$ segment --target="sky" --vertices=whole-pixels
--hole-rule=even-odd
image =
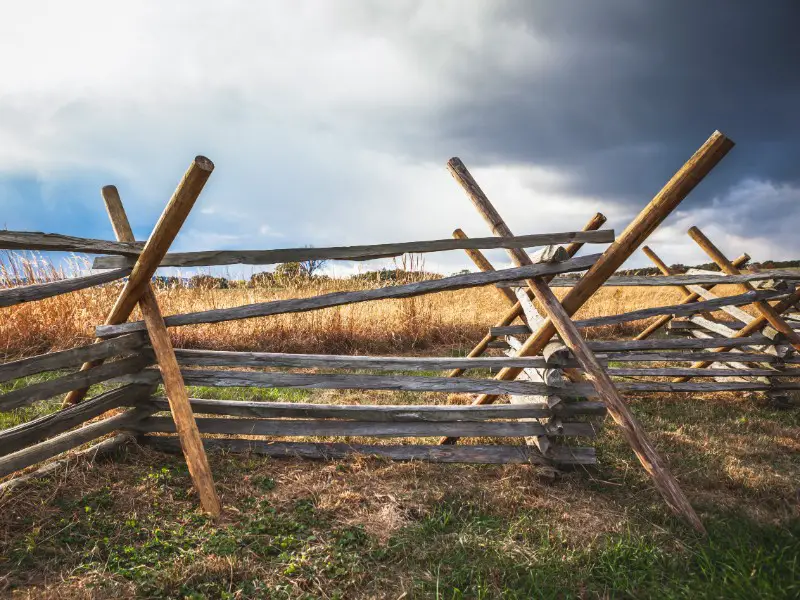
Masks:
[[[457,226],[473,237],[492,234],[444,166],[452,155],[463,160],[516,235],[577,230],[598,210],[618,233],[716,129],[737,142],[735,148],[648,241],[667,263],[708,261],[685,233],[696,224],[731,258],[747,250],[755,260],[800,258],[800,71],[800,3],[790,0],[760,3],[742,0],[469,1],[344,0],[140,2],[2,0],[0,27],[0,228],[114,239],[98,192],[106,183],[118,186],[138,240],[146,238],[191,159],[202,153],[217,166],[173,248],[177,251],[343,245],[448,238]],[[473,266],[461,251],[426,255],[426,268],[447,273]],[[375,266],[338,263],[331,266],[338,275]],[[501,250],[486,253],[499,267],[509,264]],[[627,266],[647,266],[647,258],[637,251]]]

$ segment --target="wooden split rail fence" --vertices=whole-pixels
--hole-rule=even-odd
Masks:
[[[94,268],[107,271],[64,281],[0,290],[0,306],[7,307],[118,280],[124,282],[104,324],[96,326],[93,345],[0,364],[0,384],[48,371],[74,370],[43,382],[16,386],[0,396],[0,410],[9,411],[66,393],[63,409],[0,433],[0,477],[10,474],[112,433],[133,432],[141,444],[184,454],[203,509],[216,516],[221,510],[205,451],[212,448],[277,456],[339,458],[352,452],[401,460],[482,463],[523,463],[559,466],[595,464],[594,448],[573,440],[595,436],[604,414],[612,417],[671,509],[702,531],[702,524],[664,461],[623,399],[623,393],[756,389],[764,372],[780,366],[783,377],[793,377],[795,357],[764,350],[779,338],[755,322],[768,322],[781,336],[792,330],[779,315],[797,300],[792,282],[799,278],[790,272],[738,273],[734,264],[722,266],[725,277],[705,273],[651,278],[621,278],[612,276],[734,145],[727,137],[716,131],[618,237],[602,227],[606,218],[596,214],[581,231],[515,236],[460,160],[452,158],[447,167],[487,223],[494,237],[469,238],[458,229],[453,239],[346,247],[171,253],[167,252],[213,169],[212,161],[198,156],[187,171],[146,243],[134,240],[117,189],[109,185],[101,190],[117,242],[29,232],[0,232],[0,248],[95,253]],[[359,302],[408,297],[480,286],[496,286],[510,310],[464,358],[343,356],[173,349],[166,328],[307,311]],[[474,260],[481,272],[363,291],[343,292],[162,317],[150,281],[158,267],[263,264],[314,259],[361,260],[462,249]],[[390,405],[329,405],[294,402],[228,401],[189,398],[187,386],[385,390],[476,394],[472,405],[424,404]],[[678,316],[690,319],[749,304],[763,311],[732,334],[586,342],[579,328],[657,316],[662,326]],[[571,316],[603,285],[680,285],[696,298],[678,305],[574,322]],[[496,271],[480,251],[497,248],[507,249],[514,266]],[[730,364],[729,382],[707,381],[712,370],[698,367],[712,355],[714,364]],[[711,296],[710,288],[721,282],[742,286],[741,293],[723,300]],[[619,367],[616,363],[693,362],[690,367]],[[584,244],[610,244],[603,253],[577,256]],[[504,438],[505,443],[456,444],[460,438]],[[496,377],[464,377],[465,372],[477,368],[497,371]],[[85,399],[90,386],[102,383],[119,386]],[[376,438],[417,439],[421,443],[377,443]],[[573,284],[560,302],[551,287]],[[442,376],[392,374],[391,372],[442,371]],[[128,438],[119,435],[102,442],[103,450]],[[484,355],[500,341],[507,355]],[[144,320],[127,321],[137,303]],[[751,283],[769,279],[781,284],[755,288]],[[508,396],[511,403],[492,405],[497,398]],[[753,362],[746,375],[738,365]],[[524,249],[545,246],[531,255]],[[288,369],[321,369],[298,373]],[[652,380],[620,380],[642,376]]]

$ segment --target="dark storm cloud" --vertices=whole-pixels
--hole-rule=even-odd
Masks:
[[[575,191],[640,203],[657,189],[716,128],[738,143],[709,181],[687,201],[685,208],[704,203],[742,178],[754,177],[782,182],[798,182],[800,147],[800,34],[800,2],[688,1],[661,2],[523,2],[507,4],[492,15],[496,20],[485,27],[517,23],[548,44],[552,58],[546,68],[532,67],[528,73],[501,74],[489,68],[479,52],[459,58],[458,75],[475,91],[435,118],[441,136],[433,149],[445,153],[455,148],[471,165],[516,162],[555,166],[570,173]]]

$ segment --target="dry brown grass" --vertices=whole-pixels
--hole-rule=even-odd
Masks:
[[[449,351],[467,352],[508,309],[507,300],[491,287],[433,294],[409,299],[376,301],[304,313],[274,316],[225,323],[190,326],[171,330],[176,347],[284,352],[369,353],[427,352],[447,347]],[[4,318],[0,323],[0,351],[8,358],[67,348],[91,342],[94,326],[103,322],[120,289],[120,285],[108,285],[4,309]],[[280,288],[189,289],[181,287],[157,290],[157,295],[163,314],[167,315],[348,290],[363,289],[375,286],[355,281],[335,280]],[[609,288],[600,290],[579,312],[577,318],[607,315],[677,302],[681,296],[677,290],[653,288]],[[643,329],[644,323],[636,322],[610,328],[588,330],[589,337],[630,336]],[[556,295],[563,296],[567,290],[560,287]]]

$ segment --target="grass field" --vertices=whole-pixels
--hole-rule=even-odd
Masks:
[[[239,455],[212,455],[212,468],[226,510],[217,524],[202,517],[182,458],[133,447],[113,460],[76,464],[0,497],[0,595],[25,598],[613,598],[800,598],[800,413],[769,408],[755,395],[701,394],[680,396],[654,395],[631,400],[632,408],[669,462],[710,533],[703,540],[672,517],[610,419],[597,440],[599,466],[566,473],[554,480],[535,467],[440,465],[361,459],[332,462],[275,460]],[[340,353],[463,354],[505,310],[495,290],[483,289],[348,307],[303,314],[173,330],[176,346],[223,349]],[[0,338],[7,358],[87,343],[117,291],[110,287],[4,310]],[[468,402],[467,396],[378,392],[260,390],[195,388],[194,397],[349,403],[405,403]],[[164,290],[158,294],[165,314],[320,292],[305,286],[276,290]],[[602,290],[581,313],[581,317],[608,314],[678,301],[679,292],[624,288]],[[55,400],[4,415],[3,428],[58,408]],[[590,336],[632,335],[642,323],[622,329],[590,332]],[[354,285],[334,281],[322,292]]]

